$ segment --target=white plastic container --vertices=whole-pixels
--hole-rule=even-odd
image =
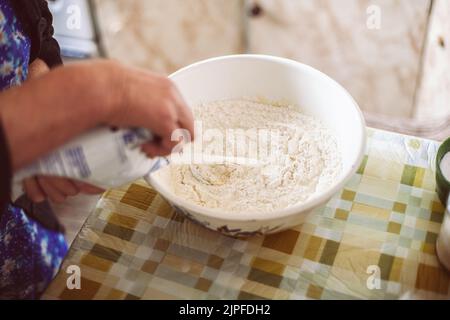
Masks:
[[[447,207],[439,235],[437,240],[436,247],[437,254],[440,261],[450,272],[450,197],[448,202],[447,200]]]
[[[442,143],[438,150],[436,161],[436,189],[441,202],[446,206],[446,210],[444,214],[444,218],[442,223],[441,228],[436,245],[436,252],[441,263],[450,271],[450,183],[449,176],[448,157],[450,153],[450,138]]]

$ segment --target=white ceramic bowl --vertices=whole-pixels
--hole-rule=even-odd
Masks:
[[[204,226],[231,236],[248,236],[278,232],[302,223],[311,210],[326,203],[331,197],[342,189],[344,185],[357,170],[362,160],[366,142],[365,124],[361,111],[349,93],[336,82],[324,74],[310,67],[297,62],[277,57],[258,55],[235,55],[215,58],[193,64],[174,73],[171,77],[189,105],[193,105],[206,102],[247,97],[262,97],[270,100],[284,102],[299,106],[303,113],[318,117],[335,132],[342,159],[343,167],[341,175],[329,188],[313,196],[304,203],[269,213],[245,213],[238,215],[202,207],[186,201],[176,196],[166,184],[156,174],[151,174],[147,180],[176,210]]]

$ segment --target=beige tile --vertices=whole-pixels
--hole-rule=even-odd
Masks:
[[[399,116],[411,116],[413,101],[419,70],[419,60],[425,33],[429,0],[401,0],[397,1],[385,0],[344,0],[340,1],[330,0],[260,0],[264,13],[250,20],[249,27],[250,31],[249,38],[251,52],[272,54],[292,58],[311,65],[323,71],[333,77],[346,87],[356,99],[364,110],[374,112]],[[367,9],[371,5],[377,5],[381,10],[381,28],[373,31],[367,28]]]
[[[360,186],[358,191],[371,196],[378,197],[388,200],[394,201],[396,200],[399,184],[398,182],[390,180],[382,180],[378,178],[374,178],[366,175],[362,177]]]
[[[101,31],[107,53],[112,57],[132,65],[165,73],[170,73],[187,64],[209,57],[228,54],[239,53],[243,51],[243,20],[242,9],[243,1],[239,0],[146,0],[111,1],[107,0],[95,0]]]
[[[423,62],[423,74],[417,96],[417,103],[415,109],[414,117],[421,119],[426,119],[430,118],[437,119],[444,117],[450,118],[450,109],[448,105],[450,98],[450,2],[447,0],[435,0],[432,13],[430,19],[430,25]]]

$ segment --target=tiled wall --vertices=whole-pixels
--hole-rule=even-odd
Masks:
[[[242,0],[129,0],[125,1],[117,0],[95,0],[101,32],[108,55],[130,64],[141,67],[166,73],[170,73],[183,66],[202,59],[219,55],[242,52],[244,36],[243,31]]]
[[[261,7],[265,8],[263,15],[250,19],[250,48],[251,52],[266,53],[288,57],[301,61],[327,73],[348,89],[363,109],[373,112],[398,116],[406,116],[411,114],[419,69],[419,62],[425,34],[429,0],[282,0],[259,0]],[[380,29],[368,29],[367,24],[375,17],[370,10],[369,5],[376,5],[380,10]]]
[[[450,115],[450,110],[445,110],[448,94],[443,93],[449,86],[450,57],[436,39],[446,29],[443,36],[449,47],[450,4],[446,0],[228,0],[96,0],[101,31],[108,55],[133,65],[168,73],[197,60],[219,55],[248,52],[273,54],[292,58],[311,65],[327,73],[345,86],[359,103],[363,110],[371,113],[402,117],[424,117],[436,112],[445,115]],[[372,22],[379,7],[380,13],[380,29],[367,28],[367,21]],[[431,32],[427,38],[430,3],[435,1],[435,8],[430,25]],[[376,10],[367,12],[367,8]]]
[[[434,0],[429,29],[426,48],[423,63],[423,72],[420,87],[417,93],[417,104],[414,113],[414,117],[418,119],[431,118],[439,118],[450,117],[450,1],[446,0]]]

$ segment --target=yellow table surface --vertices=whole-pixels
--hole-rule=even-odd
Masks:
[[[142,181],[106,192],[76,238],[58,274],[44,295],[45,299],[301,299],[390,299],[413,298],[450,298],[450,275],[438,262],[435,251],[435,243],[445,212],[435,193],[434,162],[438,147],[437,142],[372,129],[368,129],[368,146],[362,165],[346,187],[324,206],[316,210],[305,224],[278,234],[244,240],[227,237],[204,228],[175,213],[163,199]],[[81,289],[69,290],[66,285],[69,274],[65,272],[70,265],[80,266],[81,274]]]

